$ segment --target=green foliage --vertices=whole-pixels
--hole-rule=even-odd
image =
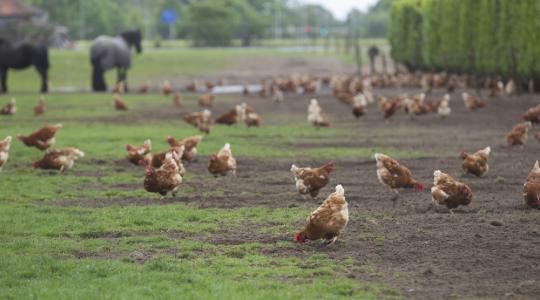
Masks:
[[[115,35],[124,30],[137,27],[141,29],[145,39],[157,41],[161,38],[174,38],[191,39],[194,46],[231,46],[231,39],[241,40],[241,46],[249,46],[256,40],[272,37],[277,33],[283,38],[298,37],[305,25],[314,29],[307,35],[313,39],[321,38],[322,27],[330,34],[324,36],[342,37],[342,26],[345,24],[348,38],[375,37],[386,37],[391,0],[380,0],[365,13],[353,10],[345,22],[337,21],[332,13],[322,5],[312,4],[303,4],[295,1],[281,0],[160,0],[155,1],[143,0],[95,0],[91,1],[79,0],[25,0],[30,4],[47,11],[51,23],[67,27],[71,39],[92,39],[102,34]],[[166,9],[176,11],[177,21],[173,24],[167,25],[160,22],[160,13]],[[43,35],[43,28],[38,32]],[[13,31],[9,28],[5,29],[9,32]]]
[[[485,0],[474,1],[462,0],[397,0],[393,3],[391,16],[390,41],[393,50],[392,54],[395,59],[413,68],[443,69],[455,72],[467,72],[482,75],[497,74],[518,79],[527,79],[540,76],[540,65],[538,61],[540,46],[538,34],[540,27],[537,17],[540,13],[540,5],[539,1]]]
[[[496,57],[497,53],[497,36],[493,33],[498,31],[498,22],[497,18],[493,17],[499,15],[499,7],[495,1],[489,0],[481,0],[479,3],[479,10],[485,12],[479,16],[477,20],[477,30],[478,34],[475,43],[476,55],[475,59],[477,68],[484,71],[487,74],[491,74],[499,72],[500,70]],[[484,47],[484,45],[493,45],[490,47]]]
[[[392,4],[392,0],[379,0],[376,4],[369,8],[367,12],[363,13],[355,9],[351,10],[347,16],[346,23],[348,35],[349,37],[354,39],[363,38],[380,38],[388,36],[388,26],[391,8]]]
[[[129,2],[125,0],[98,0],[86,1],[82,0],[78,1],[66,0],[27,0],[28,3],[43,9],[49,13],[51,20],[55,23],[68,27],[71,31],[72,36],[84,39],[87,38],[92,38],[102,34],[115,35],[127,29],[138,28],[142,27],[142,19],[138,17],[139,13],[137,9],[130,5],[125,5]]]
[[[233,21],[234,16],[229,8],[222,1],[216,0],[205,1],[197,2],[189,6],[188,11],[188,27],[189,35],[193,42],[194,46],[226,46],[230,45],[233,35],[234,26]]]
[[[400,61],[409,66],[415,66],[421,63],[420,49],[422,37],[421,33],[422,17],[417,0],[402,0],[394,2],[391,13],[391,25],[389,37],[392,48],[392,55],[396,60]]]
[[[356,38],[360,37],[365,38],[382,38],[388,36],[388,24],[390,16],[390,12],[392,5],[392,0],[379,0],[376,4],[369,8],[367,12],[363,13],[357,10],[353,10],[348,14],[346,23],[349,36]]]
[[[240,0],[229,0],[226,4],[232,12],[234,17],[234,26],[235,38],[240,38],[242,41],[242,46],[250,46],[253,38],[262,38],[266,27],[270,24],[270,20],[268,16],[264,16],[261,12],[256,10],[250,3]]]

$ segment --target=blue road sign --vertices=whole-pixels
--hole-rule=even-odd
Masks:
[[[324,27],[321,27],[320,30],[320,36],[324,37],[328,36],[329,32],[328,28]]]
[[[161,22],[168,25],[174,23],[176,20],[177,16],[175,11],[171,9],[166,9],[162,11],[160,15]]]

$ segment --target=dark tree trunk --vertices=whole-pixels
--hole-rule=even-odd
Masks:
[[[242,38],[242,45],[243,47],[247,47],[251,46],[252,42],[252,39],[250,35],[244,35]]]

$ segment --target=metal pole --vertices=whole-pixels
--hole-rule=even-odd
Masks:
[[[80,0],[78,1],[79,15],[79,38],[80,40],[84,40],[85,36],[85,31],[84,33],[85,25],[84,21],[85,17],[85,14],[82,2],[84,0]]]
[[[361,76],[362,74],[362,64],[361,49],[360,45],[357,43],[356,42],[354,49],[355,47],[355,57],[357,65],[357,72],[358,76]]]

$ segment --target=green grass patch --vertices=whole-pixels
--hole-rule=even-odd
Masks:
[[[266,299],[270,298],[291,299],[322,297],[336,299],[360,298],[375,299],[387,294],[386,288],[348,279],[345,274],[356,269],[353,263],[338,264],[324,255],[314,254],[306,259],[263,255],[261,250],[270,246],[247,241],[239,245],[213,245],[199,240],[227,230],[241,230],[240,220],[252,222],[266,226],[277,223],[289,223],[307,212],[297,209],[280,209],[246,208],[232,210],[214,209],[202,210],[183,205],[174,205],[158,207],[111,207],[103,209],[62,208],[13,204],[0,204],[2,215],[0,222],[0,240],[3,246],[0,250],[0,298],[34,298],[47,299],[68,298],[89,299],[99,295],[106,298],[131,298],[234,299],[243,298]],[[284,241],[273,247],[297,247],[290,241]],[[142,255],[144,263],[139,261]]]
[[[128,95],[124,97],[131,109],[127,112],[114,112],[109,94],[51,94],[47,96],[47,113],[40,117],[32,117],[32,108],[37,100],[37,94],[17,95],[18,113],[14,116],[1,116],[0,137],[22,133],[27,134],[46,124],[61,122],[64,126],[58,133],[56,147],[78,147],[86,153],[86,157],[76,162],[74,167],[63,175],[53,171],[34,170],[29,166],[44,153],[14,140],[8,162],[0,176],[0,298],[11,299],[39,298],[44,299],[72,298],[81,299],[107,298],[258,299],[356,299],[396,298],[396,292],[386,287],[349,278],[347,274],[360,271],[354,261],[340,262],[310,249],[301,257],[287,255],[294,246],[292,234],[311,209],[297,207],[282,208],[250,207],[231,209],[202,209],[186,204],[117,206],[114,201],[158,198],[145,192],[142,185],[144,175],[141,169],[124,163],[125,143],[139,144],[148,137],[152,139],[154,151],[167,150],[165,138],[169,133],[178,138],[198,134],[197,130],[179,119],[181,114],[190,111],[184,108],[169,112],[170,100],[158,95]],[[227,142],[231,143],[233,152],[239,159],[254,158],[270,160],[369,158],[375,150],[399,157],[411,157],[421,154],[408,150],[345,146],[353,138],[392,135],[390,129],[356,133],[342,128],[330,128],[318,131],[305,122],[303,116],[286,124],[264,125],[260,128],[216,126],[212,133],[204,138],[198,150],[203,157],[216,152]],[[185,186],[179,194],[204,199],[227,196],[226,191],[208,189],[201,192]],[[105,199],[110,205],[102,208],[63,207],[51,204],[68,204],[75,200],[81,203]],[[215,180],[209,174],[189,172],[185,182]],[[363,222],[376,222],[385,216],[355,216]],[[194,110],[195,95],[186,94],[186,106]],[[237,191],[246,197],[263,197],[247,191]],[[217,243],[222,236],[232,237],[232,242]],[[225,96],[219,99],[232,104],[238,100]],[[251,239],[250,235],[270,239]],[[380,239],[366,234],[365,239]],[[311,143],[310,147],[303,147],[301,143]],[[197,164],[207,164],[204,158]],[[289,178],[289,173],[285,170],[283,176]]]
[[[260,57],[297,57],[335,55],[321,52],[288,52],[270,48],[249,48],[245,49],[239,48],[230,49],[226,48],[205,48],[201,49],[187,48],[173,48],[169,49],[148,49],[141,54],[132,54],[132,67],[128,74],[128,79],[133,88],[148,81],[153,86],[157,87],[163,80],[177,77],[178,75],[199,76],[229,68],[242,60]],[[80,89],[90,89],[91,67],[89,56],[89,51],[85,44],[75,50],[68,50],[50,49],[50,65],[49,78],[50,88],[55,89],[73,88]],[[16,71],[10,70],[8,78],[8,85],[11,92],[26,92],[38,90],[40,81],[39,76],[32,67],[24,70]],[[110,88],[115,81],[117,75],[115,70],[111,70],[106,73],[106,80]]]

